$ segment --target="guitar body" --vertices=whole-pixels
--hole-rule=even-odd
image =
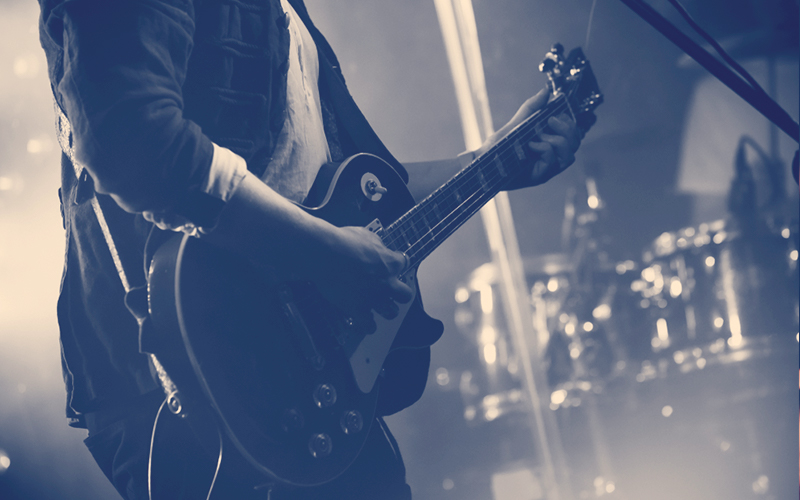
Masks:
[[[261,268],[189,236],[174,236],[154,254],[149,279],[150,314],[159,336],[156,356],[179,391],[180,404],[170,404],[172,411],[186,416],[209,451],[216,452],[218,444],[217,428],[224,429],[224,438],[239,452],[226,459],[255,483],[279,482],[301,486],[319,485],[340,475],[355,459],[363,446],[378,407],[387,414],[409,405],[421,396],[427,374],[428,351],[423,349],[439,339],[443,325],[423,312],[416,282],[416,266],[515,177],[527,173],[532,159],[525,145],[547,130],[547,118],[568,112],[585,133],[595,121],[593,110],[604,101],[590,66],[579,48],[563,58],[563,47],[556,44],[541,66],[549,77],[552,99],[418,205],[395,170],[375,155],[357,154],[337,166],[323,166],[303,207],[310,214],[338,226],[364,226],[378,234],[388,248],[406,253],[412,268],[400,276],[418,293],[412,302],[400,306],[398,318],[388,321],[372,312],[371,317],[348,317],[323,299],[312,283],[278,279],[274,269]],[[382,382],[392,395],[379,401],[378,395]]]
[[[418,300],[401,306],[399,318],[389,321],[375,315],[376,331],[372,332],[326,303],[309,282],[280,282],[269,269],[260,268],[191,236],[176,235],[157,251],[152,262],[149,295],[151,315],[164,348],[156,354],[180,392],[187,416],[209,413],[198,406],[207,401],[230,442],[265,482],[272,480],[298,485],[314,485],[329,481],[345,470],[358,455],[374,419],[382,365],[391,348],[427,346],[439,337],[440,327],[424,338],[425,328],[401,328],[407,316],[432,320],[423,313]],[[413,206],[413,199],[393,167],[376,157],[364,154],[353,156],[337,167],[325,166],[308,197],[320,201],[315,207],[303,207],[311,214],[339,226],[368,225],[376,220],[389,224]],[[387,192],[369,195],[362,187],[364,177],[377,180]],[[417,280],[414,269],[406,277],[410,285]],[[368,369],[354,370],[354,362]],[[208,442],[215,447],[216,435]],[[406,329],[409,335],[396,335]]]

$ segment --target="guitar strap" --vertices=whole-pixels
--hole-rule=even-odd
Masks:
[[[92,190],[90,202],[121,283],[125,292],[126,304],[139,325],[141,331],[147,318],[146,314],[138,314],[133,311],[141,309],[146,313],[146,285],[134,286],[128,276],[125,267],[97,194]],[[76,190],[92,181],[84,165],[76,158],[70,122],[54,98],[57,137],[60,147],[71,163],[79,184]],[[166,395],[170,396],[176,392],[176,387],[154,354],[146,352],[140,345],[140,351],[146,353]],[[136,307],[131,307],[131,302],[144,302]]]
[[[70,122],[57,102],[54,99],[54,106],[56,118],[56,128],[58,141],[63,153],[68,157],[73,167],[79,185],[88,183],[88,172],[82,164],[76,158]],[[126,294],[131,291],[132,287],[124,267],[101,206],[96,194],[92,192],[91,205],[96,216],[116,269]]]

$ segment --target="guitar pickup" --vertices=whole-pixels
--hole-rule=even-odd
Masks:
[[[288,286],[282,286],[279,292],[279,296],[281,303],[281,307],[290,324],[293,333],[298,341],[299,347],[302,354],[315,370],[321,370],[325,364],[325,358],[321,355],[317,349],[310,331],[299,309],[293,299],[293,295]]]

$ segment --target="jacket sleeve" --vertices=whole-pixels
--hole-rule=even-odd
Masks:
[[[63,21],[63,76],[54,86],[72,126],[77,159],[83,163],[93,178],[97,192],[111,195],[123,209],[132,212],[175,212],[200,225],[222,208],[221,202],[201,191],[214,155],[213,145],[197,124],[183,117],[182,86],[193,44],[194,14],[191,0],[67,0],[52,11]]]

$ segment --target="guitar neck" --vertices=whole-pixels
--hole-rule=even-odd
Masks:
[[[489,150],[385,229],[381,238],[388,248],[406,253],[413,267],[418,265],[456,230],[474,215],[501,190],[508,180],[521,173],[523,162],[531,152],[527,145],[546,129],[548,118],[570,110],[566,99],[562,94],[518,126]]]

